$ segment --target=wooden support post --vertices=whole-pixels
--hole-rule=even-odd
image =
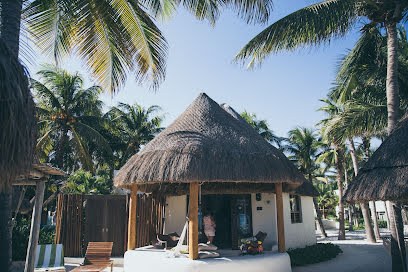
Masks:
[[[285,245],[285,241],[284,220],[283,208],[282,187],[282,183],[278,183],[274,186],[276,186],[276,202],[277,220],[278,240],[278,251],[282,253],[286,251]]]
[[[128,227],[128,235],[127,250],[131,250],[135,249],[136,245],[136,226],[137,206],[137,192],[138,190],[137,185],[133,185],[131,189],[130,199],[129,206]]]
[[[190,183],[189,207],[189,246],[188,244],[189,251],[189,255],[190,259],[194,260],[198,259],[198,223],[199,225],[198,218],[198,196],[199,186],[198,182],[193,182],[195,183]]]
[[[25,266],[24,272],[33,272],[34,270],[35,260],[38,241],[40,229],[41,215],[42,211],[42,207],[44,196],[45,184],[45,180],[41,180],[37,182],[36,189],[35,198],[35,202],[32,215],[31,223],[31,227],[28,246],[27,251]]]

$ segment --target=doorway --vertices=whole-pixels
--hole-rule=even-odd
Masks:
[[[202,224],[201,225],[202,219],[206,212],[211,213],[216,223],[216,235],[214,239],[214,244],[221,249],[238,249],[240,245],[240,239],[252,236],[252,224],[251,201],[251,195],[203,195],[201,199],[201,210],[199,213],[200,221],[199,229],[200,237],[199,235],[200,242],[205,242],[207,241]]]

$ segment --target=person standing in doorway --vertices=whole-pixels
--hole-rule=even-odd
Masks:
[[[212,244],[215,236],[216,226],[213,216],[212,217],[211,213],[206,213],[203,219],[204,232],[208,240],[207,244]]]

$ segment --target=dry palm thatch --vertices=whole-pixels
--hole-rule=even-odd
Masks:
[[[268,143],[235,112],[228,111],[228,107],[222,107],[206,95],[202,93],[173,123],[158,135],[138,153],[132,157],[119,171],[114,180],[116,186],[125,188],[135,184],[139,185],[139,190],[147,192],[160,192],[168,194],[174,194],[180,191],[187,192],[185,183],[194,182],[203,182],[202,193],[231,193],[248,192],[257,186],[256,191],[261,191],[267,187],[270,191],[274,191],[274,183],[283,182],[287,191],[293,190],[304,181],[304,178],[291,162],[286,158],[284,154]]]
[[[0,141],[0,192],[10,185],[10,181],[17,175],[30,168],[33,158],[35,148],[36,134],[36,130],[35,109],[33,100],[29,89],[29,85],[26,72],[23,67],[15,57],[9,51],[4,42],[0,39],[0,122],[1,126]]]
[[[408,113],[400,121],[389,137],[378,148],[360,171],[356,178],[351,182],[346,191],[344,197],[344,201],[351,202],[358,202],[376,200],[383,200],[404,201],[408,199]]]

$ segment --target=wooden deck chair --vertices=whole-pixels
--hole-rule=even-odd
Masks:
[[[101,271],[110,266],[112,272],[113,270],[113,262],[110,258],[113,245],[113,242],[89,242],[86,252],[83,264],[71,271],[74,272],[81,272],[85,271],[90,272],[90,271],[95,272]]]
[[[66,270],[64,266],[64,259],[63,244],[46,244],[44,245],[38,245],[37,248],[35,262],[34,271],[52,271],[65,272]]]

